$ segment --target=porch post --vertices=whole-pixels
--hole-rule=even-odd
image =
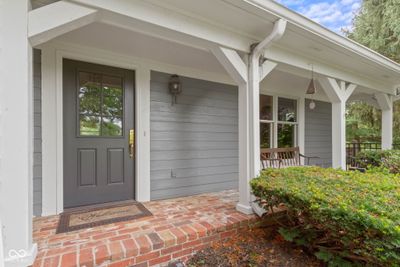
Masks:
[[[32,48],[28,40],[28,15],[30,0],[0,0],[0,34],[1,38],[0,49],[0,160],[0,216],[2,221],[4,254],[6,266],[27,266],[32,264],[36,255],[37,248],[32,242],[32,211],[33,133],[32,58]]]
[[[380,93],[379,94],[375,94],[375,96],[379,105],[381,109],[382,114],[381,129],[381,147],[383,150],[392,149],[393,137],[393,100],[391,96],[386,94]]]
[[[344,81],[338,82],[335,78],[322,77],[319,81],[323,89],[332,103],[332,167],[337,168],[346,169],[346,120],[345,116],[346,106],[346,102],[356,88],[356,84],[349,84]]]
[[[250,110],[249,114],[250,118],[249,120],[250,140],[250,177],[254,178],[259,175],[261,167],[260,164],[260,127],[259,112],[260,108],[259,103],[260,95],[260,77],[259,56],[250,56],[249,63],[249,104]]]
[[[238,100],[239,148],[239,201],[236,207],[237,210],[246,214],[252,214],[252,209],[250,205],[251,200],[250,187],[249,183],[251,178],[249,174],[249,156],[249,105],[248,82],[247,66],[237,53],[236,51],[220,47],[212,49],[213,53],[218,60],[237,84],[238,86]]]

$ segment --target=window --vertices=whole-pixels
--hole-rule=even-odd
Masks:
[[[122,120],[123,116],[123,91],[122,78],[87,72],[78,72],[79,88],[78,98],[79,114],[79,136],[102,136],[106,137],[121,136],[123,135],[123,124]]]
[[[260,140],[261,148],[271,148],[273,144],[273,98],[272,96],[264,95],[260,95]]]
[[[274,96],[264,95],[260,95],[260,148],[285,147],[293,147],[297,146],[297,130],[298,126],[297,117],[297,101],[298,100]]]

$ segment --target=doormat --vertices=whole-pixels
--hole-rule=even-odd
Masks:
[[[63,212],[60,216],[60,218],[56,233],[62,233],[109,224],[124,221],[132,220],[148,216],[152,216],[152,213],[144,207],[141,203],[135,202],[125,203],[100,205],[96,206],[84,207]]]

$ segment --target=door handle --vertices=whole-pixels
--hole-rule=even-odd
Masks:
[[[130,158],[134,158],[135,154],[135,134],[134,129],[130,129],[129,134],[129,154]]]

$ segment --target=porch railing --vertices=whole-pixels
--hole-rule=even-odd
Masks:
[[[347,164],[351,164],[351,158],[357,156],[358,153],[362,151],[371,150],[375,151],[380,150],[381,150],[381,143],[377,142],[370,142],[358,143],[352,142],[350,143],[346,143],[346,146]],[[400,143],[394,143],[393,145],[393,149],[400,149]]]

